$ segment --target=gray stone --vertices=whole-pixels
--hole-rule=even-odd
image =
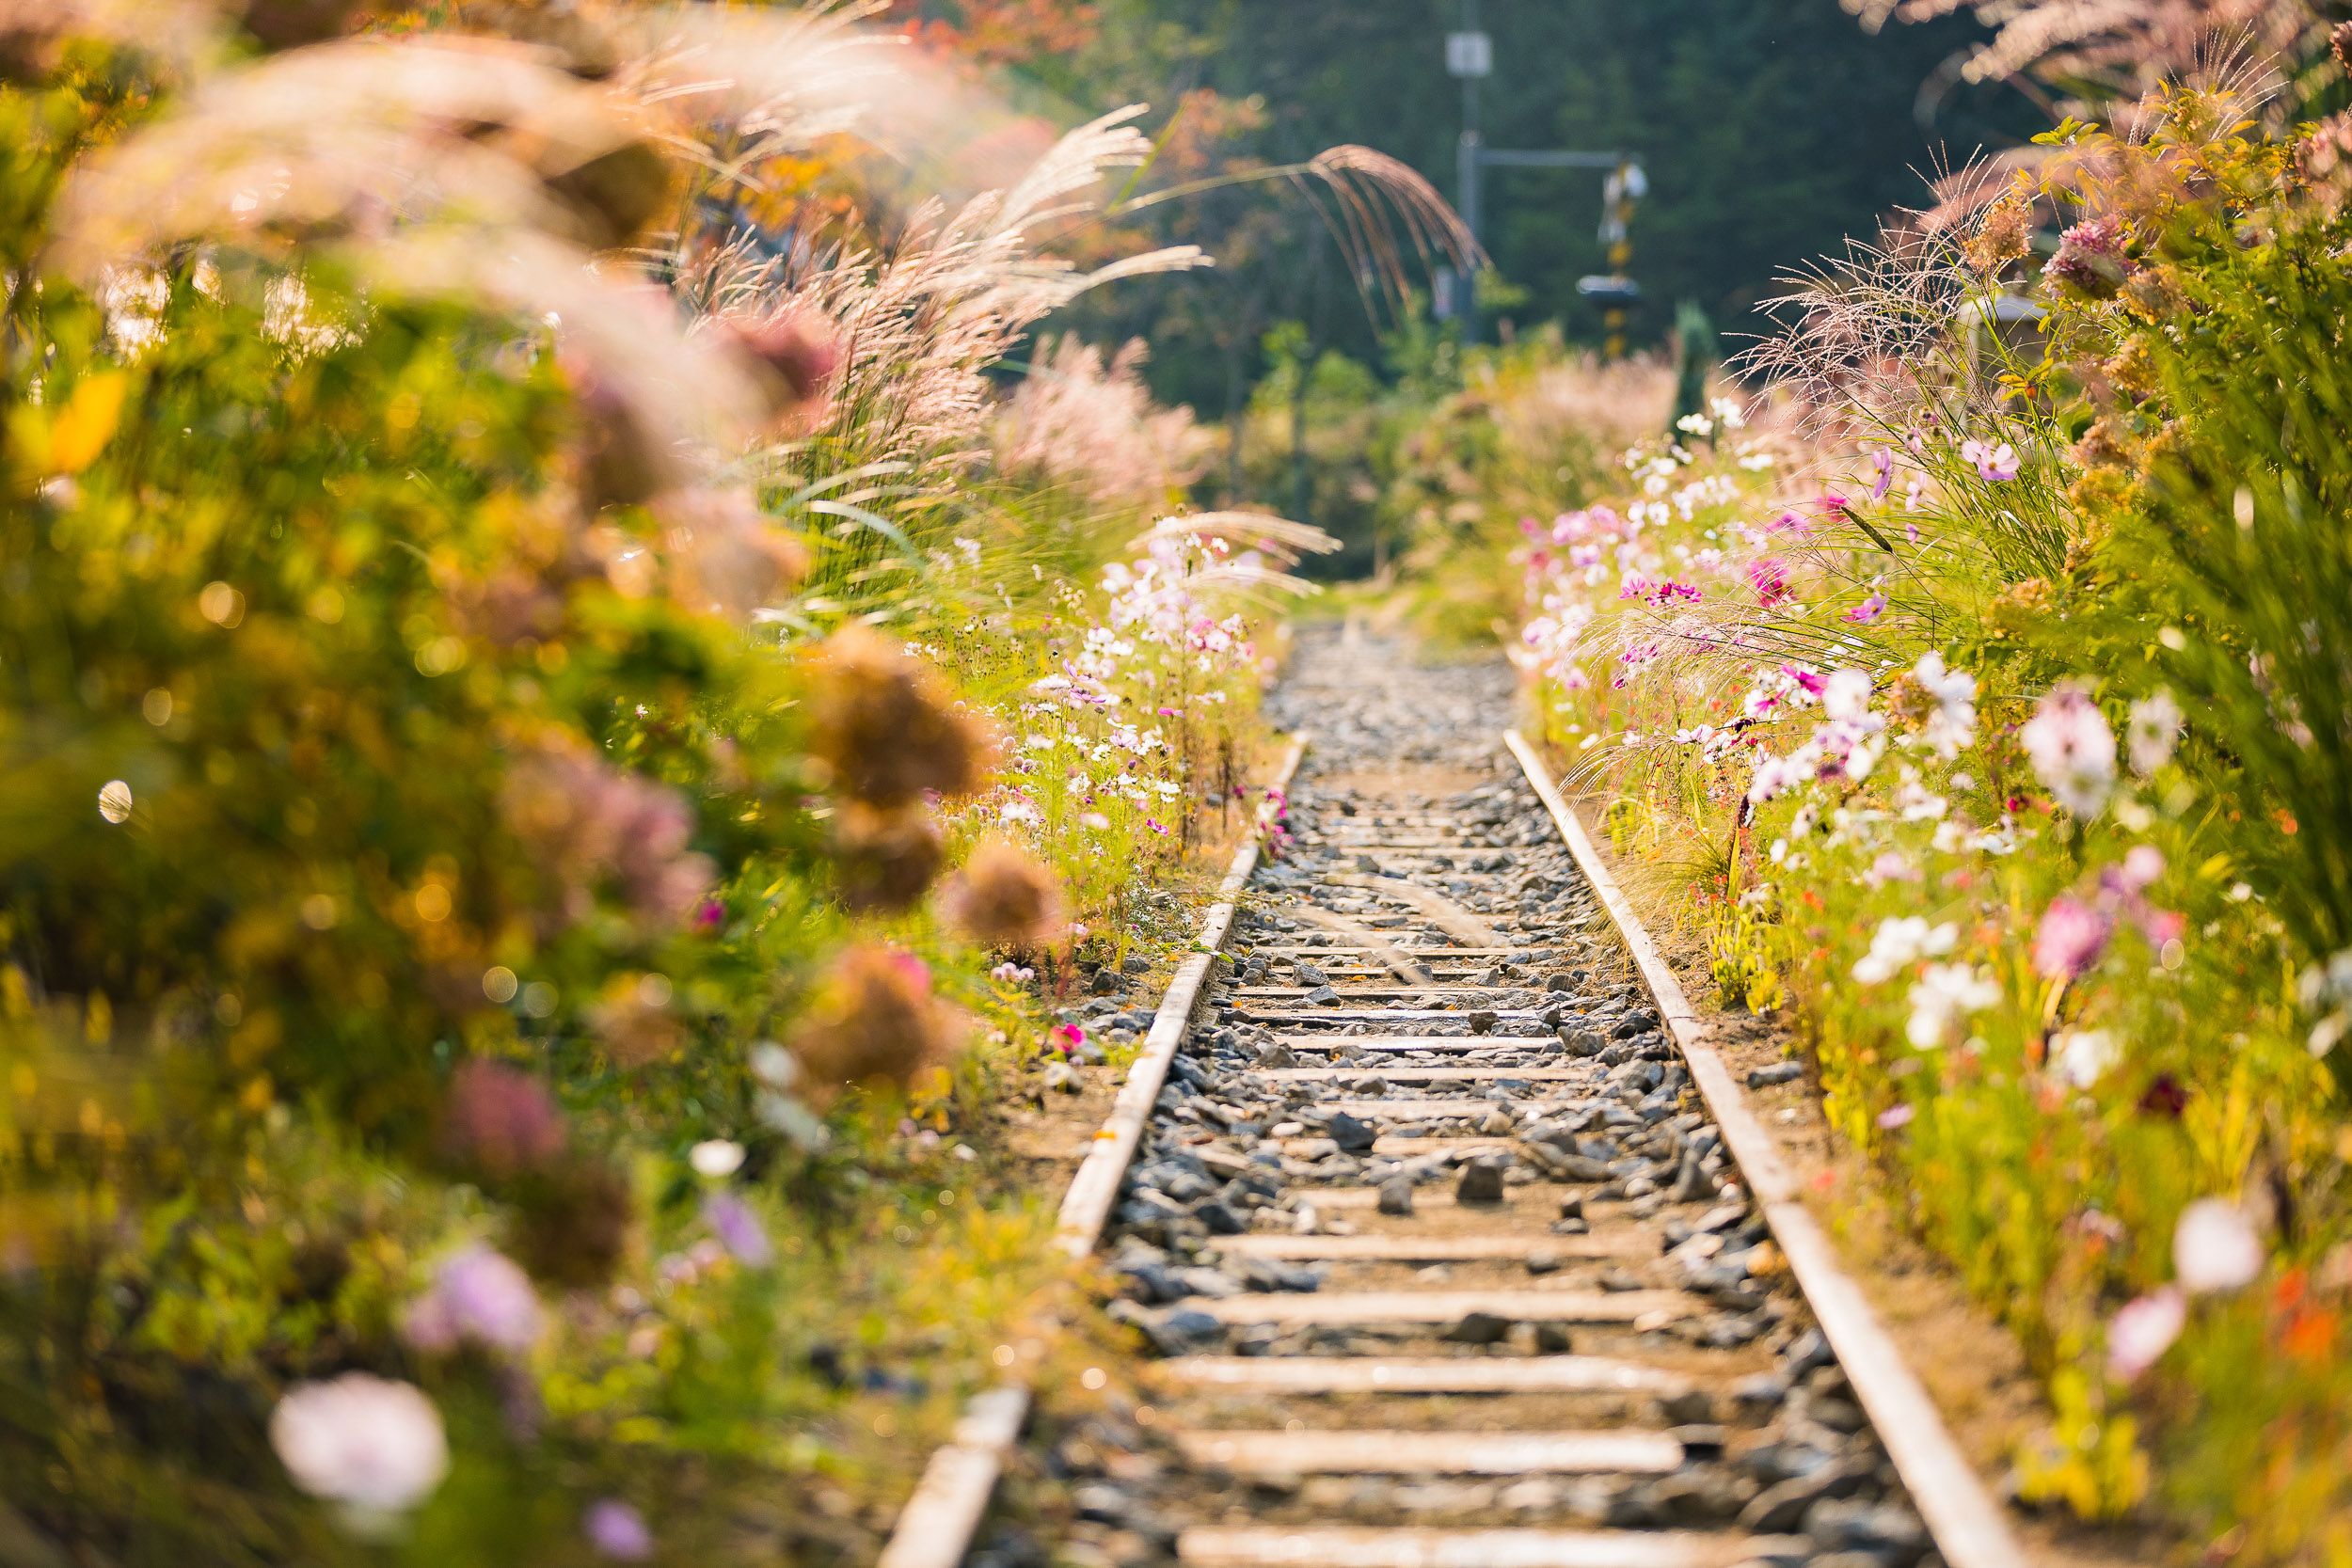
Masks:
[[[1440,1337],[1447,1341],[1475,1345],[1487,1345],[1499,1342],[1507,1337],[1512,1326],[1512,1320],[1483,1312],[1474,1311],[1468,1314]]]
[[[1413,1181],[1408,1176],[1396,1176],[1383,1182],[1378,1191],[1378,1212],[1384,1215],[1409,1216],[1413,1212]]]
[[[1715,1404],[1712,1396],[1704,1389],[1692,1389],[1661,1401],[1661,1410],[1669,1423],[1677,1426],[1710,1423],[1715,1419]]]
[[[1378,1132],[1371,1124],[1343,1112],[1332,1114],[1327,1128],[1327,1135],[1340,1150],[1352,1153],[1369,1150],[1376,1140]]]
[[[1562,1267],[1562,1259],[1558,1253],[1547,1248],[1540,1248],[1530,1252],[1524,1261],[1529,1274],[1539,1275],[1554,1273]]]
[[[1303,1000],[1309,1003],[1320,1006],[1338,1006],[1342,1000],[1338,992],[1329,985],[1326,984],[1315,987]]]
[[[1747,1086],[1756,1088],[1791,1082],[1802,1078],[1804,1074],[1803,1064],[1795,1062],[1784,1062],[1751,1070],[1747,1075]]]
[[[1804,1516],[1804,1530],[1820,1549],[1867,1552],[1888,1561],[1904,1564],[1912,1563],[1929,1544],[1925,1528],[1916,1516],[1899,1504],[1825,1498],[1814,1504]]]
[[[1239,1234],[1248,1228],[1247,1225],[1225,1202],[1213,1200],[1199,1205],[1193,1212],[1193,1216],[1206,1226],[1210,1233],[1216,1235],[1229,1235]]]
[[[1260,1046],[1256,1057],[1256,1064],[1261,1068],[1280,1069],[1295,1068],[1298,1064],[1296,1056],[1287,1046],[1278,1043]]]
[[[1535,1324],[1534,1343],[1537,1351],[1544,1354],[1572,1354],[1574,1342],[1567,1325],[1550,1323]]]
[[[1457,1203],[1499,1203],[1504,1196],[1503,1166],[1490,1157],[1482,1157],[1471,1162],[1463,1168],[1456,1189]]]

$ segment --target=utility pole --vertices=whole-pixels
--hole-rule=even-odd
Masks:
[[[1463,28],[1447,36],[1447,70],[1462,82],[1463,127],[1457,146],[1457,210],[1476,246],[1484,247],[1483,171],[1490,166],[1607,169],[1600,236],[1611,272],[1579,279],[1578,292],[1607,304],[1605,354],[1613,359],[1624,352],[1625,306],[1640,297],[1639,287],[1622,273],[1630,256],[1628,226],[1635,202],[1647,193],[1646,179],[1636,155],[1626,152],[1489,149],[1485,146],[1479,125],[1479,83],[1492,71],[1492,39],[1480,28],[1479,0],[1463,0]],[[1475,271],[1457,274],[1449,268],[1438,271],[1435,315],[1459,320],[1464,345],[1479,341]]]
[[[1447,70],[1461,81],[1463,127],[1457,146],[1457,180],[1458,212],[1475,245],[1482,241],[1480,174],[1483,150],[1478,122],[1479,83],[1492,69],[1491,39],[1480,28],[1479,0],[1463,0],[1464,29],[1447,37]],[[1466,344],[1478,340],[1475,258],[1459,278],[1459,298],[1450,302],[1462,323],[1462,341]]]

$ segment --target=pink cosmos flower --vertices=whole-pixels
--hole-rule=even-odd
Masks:
[[[2115,781],[2117,768],[2115,738],[2100,711],[2084,691],[2070,683],[2058,688],[2040,700],[2035,715],[2018,734],[2040,780],[2069,811],[2088,820],[2103,809]]]
[[[1871,487],[1871,498],[1874,503],[1883,501],[1891,487],[1893,475],[1893,459],[1890,450],[1880,448],[1872,453],[1874,475]]]
[[[1848,508],[1850,503],[1847,498],[1839,493],[1825,493],[1820,498],[1818,503],[1825,516],[1842,512]]]
[[[1783,664],[1779,672],[1807,692],[1820,696],[1825,689],[1827,683],[1826,678],[1817,673],[1793,665]]]
[[[1883,594],[1872,594],[1858,606],[1845,612],[1842,618],[1848,622],[1859,625],[1866,625],[1875,621],[1883,611],[1887,602]]]
[[[1787,563],[1778,558],[1767,556],[1752,561],[1746,568],[1746,576],[1757,594],[1761,606],[1769,608],[1789,597]]]
[[[2037,928],[2033,948],[2033,962],[2038,973],[2047,979],[2070,980],[2089,970],[2101,958],[2111,933],[2110,921],[2103,911],[2063,894],[2051,901]]]
[[[2179,1286],[2167,1286],[2126,1304],[2110,1322],[2107,1333],[2107,1357],[2110,1373],[2122,1381],[2131,1382],[2152,1366],[2178,1337],[2185,1323],[2187,1299]]]
[[[1961,453],[1963,459],[1974,464],[1980,477],[1990,483],[2002,483],[2015,479],[2019,470],[2019,463],[2013,448],[2005,443],[1996,446],[1972,439],[1962,443]]]
[[[1915,1107],[1908,1102],[1892,1107],[1879,1115],[1875,1119],[1877,1127],[1885,1131],[1896,1131],[1908,1124],[1915,1117]]]

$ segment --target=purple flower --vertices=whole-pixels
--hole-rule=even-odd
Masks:
[[[1887,602],[1883,593],[1874,593],[1864,600],[1860,605],[1845,612],[1842,618],[1848,622],[1859,625],[1867,625],[1876,620],[1883,611]]]
[[[2123,280],[2138,268],[2124,253],[2125,239],[2120,216],[2109,215],[2076,224],[2062,231],[2060,246],[2042,269],[2047,279],[2090,297],[2104,298],[2115,295]]]
[[[2063,894],[2051,901],[2035,933],[2032,960],[2038,973],[2048,979],[2070,980],[2087,971],[2098,961],[2108,941],[2111,928],[2108,917],[2103,911]]]
[[[763,1225],[748,1205],[732,1194],[720,1191],[706,1198],[702,1215],[729,1253],[747,1267],[763,1268],[773,1262],[774,1249]]]
[[[478,1243],[456,1254],[440,1265],[431,1290],[412,1305],[403,1324],[405,1337],[421,1350],[446,1353],[467,1338],[509,1353],[525,1353],[536,1343],[543,1328],[540,1304],[528,1276],[515,1262]]]
[[[1879,1115],[1875,1119],[1877,1127],[1885,1131],[1897,1131],[1915,1118],[1915,1107],[1908,1102],[1892,1107]]]
[[[1881,448],[1872,454],[1874,475],[1871,486],[1871,498],[1874,503],[1883,500],[1891,486],[1894,466],[1890,450]]]
[[[583,1529],[593,1546],[604,1556],[622,1560],[643,1560],[653,1555],[654,1544],[652,1534],[640,1513],[628,1503],[613,1498],[603,1498],[588,1507],[583,1521]]]

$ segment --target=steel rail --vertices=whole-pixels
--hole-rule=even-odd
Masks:
[[[1131,1066],[1115,1103],[1064,1196],[1052,1245],[1075,1259],[1092,1252],[1185,1031],[1214,959],[1227,940],[1273,815],[1273,793],[1288,789],[1309,742],[1300,735],[1290,744],[1256,813],[1253,830],[1237,848],[1203,923],[1195,953],[1180,965],[1158,1006],[1142,1049]],[[1027,1378],[1017,1374],[970,1399],[949,1442],[934,1452],[898,1517],[875,1568],[954,1568],[963,1558],[1031,1406]]]
[[[1602,901],[1748,1187],[1821,1329],[1949,1568],[2024,1568],[2026,1560],[2002,1512],[1947,1431],[1935,1406],[1799,1196],[1798,1185],[1719,1053],[1706,1042],[1706,1027],[1535,751],[1516,729],[1503,737],[1563,834],[1582,874]]]

